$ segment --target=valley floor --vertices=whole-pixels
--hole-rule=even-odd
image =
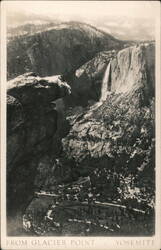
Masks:
[[[82,190],[82,197],[78,196],[78,190],[82,189],[82,184],[75,182],[73,186],[71,185],[67,187],[60,187],[59,192],[47,192],[43,191],[35,193],[35,197],[27,209],[26,213],[23,217],[23,225],[26,235],[51,236],[143,236],[151,236],[154,232],[154,212],[149,210],[143,210],[126,205],[122,205],[119,201],[104,201],[98,197],[92,195],[92,193],[88,193],[89,190],[86,185],[86,192]],[[87,184],[87,180],[83,183]]]

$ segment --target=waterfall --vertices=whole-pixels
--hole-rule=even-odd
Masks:
[[[110,72],[110,62],[109,62],[106,69],[103,77],[101,91],[100,102],[105,101],[107,97],[108,91],[109,80]]]
[[[100,106],[102,105],[103,101],[105,101],[107,97],[107,96],[109,93],[111,87],[110,86],[111,82],[110,75],[110,66],[111,62],[110,60],[105,71],[102,81],[101,91],[101,95],[99,101],[90,107],[90,112],[88,114],[84,115],[84,118],[86,118],[90,116],[91,115],[91,111],[92,112]]]

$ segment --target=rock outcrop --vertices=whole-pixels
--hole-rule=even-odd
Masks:
[[[63,74],[67,72],[72,72],[89,60],[94,57],[97,52],[104,50],[110,50],[114,48],[119,48],[117,49],[123,48],[124,42],[118,40],[108,34],[93,27],[89,25],[81,23],[70,22],[52,26],[43,31],[36,32],[32,35],[25,35],[16,37],[8,42],[7,51],[7,60],[8,78],[10,79],[15,77],[26,72],[31,71],[37,72],[41,76],[47,76],[52,75]]]
[[[53,138],[57,130],[58,113],[53,105],[52,101],[70,94],[70,88],[66,83],[61,81],[59,76],[45,78],[41,78],[32,73],[27,73],[16,78],[8,82],[8,87],[7,92],[8,96],[7,101],[7,202],[8,216],[9,216],[18,212],[22,212],[28,204],[34,192],[34,182],[38,165],[41,160],[41,157],[46,154],[50,154],[51,147],[53,142]]]

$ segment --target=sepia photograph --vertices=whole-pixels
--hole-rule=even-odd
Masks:
[[[160,207],[160,137],[160,80],[160,5],[159,1],[3,1],[1,7],[2,14],[1,23],[1,61],[3,65],[1,72],[1,196],[1,211],[2,249],[110,249],[159,249],[161,245],[158,236],[161,232],[159,211]]]

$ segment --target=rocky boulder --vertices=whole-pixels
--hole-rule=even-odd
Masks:
[[[19,100],[23,105],[29,105],[36,104],[40,105],[48,103],[55,100],[63,97],[70,93],[70,89],[69,85],[65,82],[62,82],[61,77],[59,75],[47,77],[42,78],[33,73],[27,73],[13,79],[13,80],[8,81],[7,86],[7,93],[12,96],[13,96]]]

